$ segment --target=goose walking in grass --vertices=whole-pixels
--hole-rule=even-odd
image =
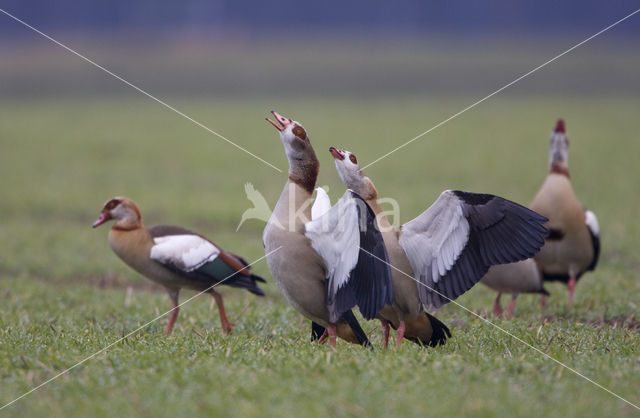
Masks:
[[[512,295],[507,311],[507,317],[512,317],[515,308],[517,296],[522,293],[538,293],[544,295],[550,295],[543,285],[543,277],[539,267],[533,258],[529,258],[515,263],[495,265],[490,268],[486,275],[482,278],[481,283],[498,292],[494,304],[493,311],[495,315],[503,315],[503,310],[500,304],[501,294],[506,293]]]
[[[565,130],[565,122],[562,119],[558,120],[549,140],[549,172],[543,184],[531,204],[531,208],[550,219],[546,225],[550,232],[545,239],[545,244],[535,258],[541,269],[545,281],[560,281],[568,284],[568,306],[572,304],[576,283],[585,272],[594,270],[598,261],[600,250],[599,225],[595,214],[580,203],[572,187],[568,164],[569,140]],[[541,301],[544,305],[544,294]]]
[[[378,193],[371,179],[363,173],[354,154],[331,147],[330,151],[334,159],[338,173],[344,184],[364,198],[375,213],[392,266],[393,289],[394,293],[393,314],[387,309],[382,311],[390,325],[397,329],[397,345],[405,335],[426,344],[433,341],[434,335],[443,341],[446,327],[423,310],[423,305],[428,309],[436,309],[456,298],[468,290],[481,279],[491,265],[512,262],[529,258],[540,250],[547,232],[542,225],[547,219],[531,210],[505,199],[493,195],[447,190],[424,212],[398,229],[392,227],[378,201]]]
[[[225,311],[222,295],[213,287],[222,284],[233,287],[243,288],[258,296],[264,296],[264,292],[256,283],[266,281],[253,273],[246,261],[240,257],[224,250],[204,237],[179,226],[158,225],[148,228],[143,225],[141,212],[135,202],[125,197],[115,197],[105,204],[98,219],[93,224],[94,228],[111,220],[115,221],[109,232],[109,244],[117,256],[129,266],[144,276],[161,285],[167,290],[172,304],[172,309],[165,332],[170,336],[179,312],[178,297],[181,289],[186,288],[210,293],[216,301],[223,331],[227,334],[231,333],[234,325],[228,319]]]
[[[267,119],[278,131],[290,166],[284,189],[264,230],[263,240],[269,268],[276,283],[289,303],[300,313],[314,322],[315,333],[322,333],[320,341],[328,337],[331,346],[335,346],[337,337],[356,344],[369,345],[369,340],[351,311],[357,305],[366,319],[375,318],[381,308],[392,302],[391,273],[386,263],[387,255],[379,232],[375,226],[374,214],[358,194],[348,190],[335,206],[331,206],[324,191],[319,191],[316,203],[312,206],[312,197],[319,170],[319,163],[306,131],[301,124],[272,111],[275,121]]]

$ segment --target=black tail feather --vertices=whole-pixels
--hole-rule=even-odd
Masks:
[[[448,327],[438,319],[426,312],[425,313],[430,321],[433,332],[430,341],[426,344],[431,347],[435,347],[439,345],[445,345],[446,339],[451,337],[451,333]]]
[[[367,337],[366,333],[364,331],[361,327],[357,319],[351,310],[344,313],[340,318],[340,320],[344,321],[351,327],[358,340],[359,344],[366,347],[371,347],[371,344]]]
[[[371,344],[367,337],[367,336],[363,329],[361,328],[357,319],[351,310],[349,310],[343,314],[340,318],[340,320],[347,323],[352,329],[357,338],[360,345],[368,347],[371,347]],[[312,321],[311,341],[317,341],[323,335],[326,328]]]
[[[311,341],[317,341],[323,335],[325,331],[324,327],[312,321]]]
[[[431,325],[432,331],[431,339],[429,341],[425,342],[418,338],[404,335],[404,338],[416,344],[423,346],[435,347],[439,345],[443,345],[446,343],[446,339],[451,337],[451,333],[448,327],[438,319],[426,312],[423,312],[429,320]],[[391,327],[395,330],[398,329],[390,322]]]
[[[256,283],[256,281],[264,281],[264,279],[254,275],[248,276],[240,274],[237,274],[225,281],[224,284],[233,287],[243,288],[256,295],[261,296],[265,296],[264,292]]]
[[[259,276],[252,274],[250,276],[254,281],[263,282],[261,283],[266,283],[266,280]]]

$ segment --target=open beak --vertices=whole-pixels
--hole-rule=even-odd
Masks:
[[[268,118],[266,118],[267,121],[275,127],[278,131],[282,132],[288,125],[292,123],[292,120],[284,117],[273,110],[271,110],[271,112],[276,120],[278,122],[277,123],[273,121]]]
[[[111,218],[110,214],[106,213],[107,212],[102,212],[99,217],[92,225],[93,229],[94,228],[110,220]]]
[[[345,159],[345,155],[344,152],[339,150],[332,146],[329,149],[330,152],[334,158],[334,159],[339,160],[341,161]]]

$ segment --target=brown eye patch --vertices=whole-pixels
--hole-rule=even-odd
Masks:
[[[304,140],[307,139],[307,135],[305,130],[300,126],[296,124],[292,131],[294,135],[295,135],[299,138]]]
[[[105,207],[107,210],[111,210],[121,203],[120,201],[116,199],[111,199],[105,206]]]
[[[355,155],[354,154],[350,154],[349,158],[352,163],[354,164],[358,164],[357,161],[357,159]]]

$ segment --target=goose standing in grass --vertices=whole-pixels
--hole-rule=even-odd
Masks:
[[[390,224],[378,201],[378,193],[373,183],[360,169],[355,155],[348,151],[331,147],[330,151],[334,159],[338,173],[344,184],[364,198],[374,211],[393,267],[392,271],[394,298],[393,305],[399,324],[389,321],[397,329],[398,341],[410,332],[407,323],[426,316],[422,308],[436,309],[464,293],[482,278],[491,265],[518,261],[531,257],[543,246],[546,230],[542,225],[546,218],[518,204],[493,195],[447,190],[421,215],[397,229]],[[433,325],[433,321],[425,322],[425,326]]]
[[[543,277],[538,265],[532,257],[528,259],[513,263],[496,265],[492,266],[480,282],[498,292],[494,304],[493,311],[495,315],[501,315],[503,310],[500,304],[500,300],[502,293],[507,293],[513,296],[508,306],[507,317],[511,317],[514,311],[517,297],[519,293],[539,293],[543,295],[550,295],[543,285]]]
[[[300,313],[314,322],[314,332],[320,332],[319,327],[324,327],[320,339],[328,338],[332,347],[336,345],[336,336],[353,343],[369,345],[368,338],[360,326],[351,309],[357,305],[365,318],[375,318],[381,308],[393,300],[390,269],[385,262],[387,255],[378,230],[374,227],[375,221],[373,212],[355,192],[347,191],[336,205],[331,207],[327,195],[320,191],[312,210],[311,201],[319,170],[319,163],[305,130],[301,124],[272,111],[275,121],[267,120],[278,130],[289,164],[289,176],[282,193],[264,230],[263,239],[268,266],[276,283],[289,303]]]
[[[560,281],[568,284],[568,306],[572,304],[575,286],[579,278],[587,271],[594,270],[598,261],[600,250],[599,227],[597,219],[594,213],[584,208],[576,196],[572,187],[568,164],[569,141],[566,134],[564,121],[559,119],[551,135],[549,143],[549,172],[542,186],[531,204],[531,208],[549,218],[546,227],[550,230],[542,249],[535,257],[542,271],[545,281]],[[541,301],[544,305],[544,294]]]
[[[178,298],[181,288],[187,288],[199,291],[208,291],[216,301],[223,331],[228,334],[232,331],[234,324],[229,321],[224,308],[222,295],[211,287],[220,284],[243,288],[259,296],[264,296],[264,292],[255,282],[266,282],[262,278],[253,274],[247,262],[240,257],[224,250],[202,236],[181,227],[164,225],[160,225],[147,228],[143,225],[141,213],[135,202],[130,199],[116,196],[105,204],[98,219],[93,224],[94,228],[110,220],[116,221],[109,232],[109,244],[119,258],[142,275],[165,287],[171,300],[172,310],[165,332],[170,335],[179,312]]]

